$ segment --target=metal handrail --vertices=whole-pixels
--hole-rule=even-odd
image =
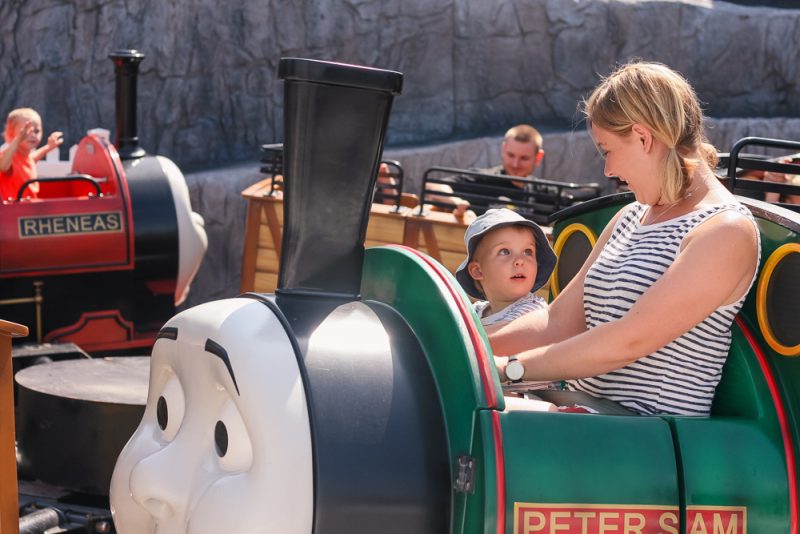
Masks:
[[[565,182],[535,178],[523,178],[444,166],[432,166],[423,173],[420,197],[419,215],[424,215],[425,205],[448,209],[453,209],[453,203],[444,202],[430,197],[456,197],[464,199],[473,204],[485,205],[502,204],[511,207],[527,218],[539,223],[548,224],[553,213],[579,202],[600,196],[603,188],[596,182],[587,183]],[[518,195],[525,199],[499,199],[510,191],[500,183],[531,184],[527,190],[520,188]],[[451,186],[453,193],[428,190],[428,184],[439,184]],[[470,183],[462,178],[478,178],[498,184],[494,185],[483,183]],[[569,191],[580,191],[589,192],[584,198],[577,199]],[[445,174],[443,178],[431,178],[434,173]]]
[[[90,183],[94,187],[98,198],[103,196],[101,188],[99,184],[95,178],[86,174],[74,174],[58,177],[46,177],[31,179],[22,184],[19,188],[16,201],[19,202],[22,198],[24,191],[31,185],[35,183],[48,183],[68,181],[81,181]]]

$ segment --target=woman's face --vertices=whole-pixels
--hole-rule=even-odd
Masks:
[[[604,174],[609,177],[616,176],[634,193],[637,201],[644,204],[653,205],[659,202],[661,195],[661,184],[665,154],[663,150],[659,150],[659,144],[646,127],[636,124],[627,135],[620,135],[593,124],[591,129],[593,138],[605,161]]]

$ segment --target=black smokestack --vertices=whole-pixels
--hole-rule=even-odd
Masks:
[[[359,296],[364,252],[364,240],[379,162],[382,152],[393,96],[401,92],[402,73],[358,66],[296,58],[285,58],[280,60],[279,77],[284,79],[284,170],[285,174],[284,231],[277,293],[325,295],[355,299]]]
[[[144,59],[145,55],[137,50],[116,50],[109,55],[115,65],[116,91],[116,124],[114,142],[121,159],[132,159],[142,157],[146,155],[145,151],[139,144],[137,133],[137,82],[139,63]]]

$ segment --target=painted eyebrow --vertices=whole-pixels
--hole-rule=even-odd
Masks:
[[[238,396],[240,394],[237,382],[226,350],[219,344],[210,339],[207,339],[204,347],[205,351],[215,355],[223,361],[227,369],[236,389]]]
[[[156,339],[167,338],[165,339],[177,340],[178,334],[178,329],[175,327],[164,327],[157,333]]]

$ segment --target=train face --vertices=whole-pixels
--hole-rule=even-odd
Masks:
[[[120,457],[110,488],[120,533],[165,532],[247,532],[270,531],[290,534],[310,532],[313,511],[313,477],[310,429],[306,395],[291,339],[272,310],[258,301],[240,298],[205,304],[179,314],[165,325],[153,349],[148,401],[143,420]]]
[[[173,162],[161,156],[142,156],[123,160],[105,135],[91,132],[79,142],[69,175],[41,177],[39,198],[31,198],[22,190],[18,198],[3,199],[0,214],[0,305],[4,305],[3,316],[15,322],[29,325],[38,342],[74,342],[89,352],[149,349],[159,329],[185,298],[191,281],[205,252],[207,244],[202,218],[191,210],[188,191],[183,175]]]
[[[385,126],[377,134],[369,129],[384,115],[368,108],[360,118],[349,98],[365,103],[364,91],[391,93],[390,73],[306,60],[283,60],[281,69],[287,76],[286,136],[287,188],[281,281],[275,295],[248,295],[187,310],[166,324],[155,347],[147,408],[140,426],[120,456],[112,479],[111,504],[119,532],[151,532],[456,533],[749,533],[798,532],[797,418],[792,415],[798,405],[797,320],[797,293],[800,215],[759,201],[747,201],[762,234],[762,265],[757,282],[735,324],[732,346],[709,417],[641,416],[621,413],[577,394],[564,403],[586,405],[593,413],[541,413],[506,403],[484,331],[459,285],[446,269],[419,251],[396,245],[363,250],[361,243]],[[628,197],[601,198],[564,215],[555,226],[558,285],[566,285],[594,238]],[[336,187],[348,196],[363,190],[361,211],[326,212]],[[356,160],[364,164],[357,172],[329,175],[308,171],[321,162],[346,169]],[[335,151],[359,145],[368,157],[354,158]],[[320,140],[337,137],[337,147],[326,153]],[[352,188],[341,187],[341,181],[352,174],[361,182]],[[300,196],[303,210],[292,206]]]

